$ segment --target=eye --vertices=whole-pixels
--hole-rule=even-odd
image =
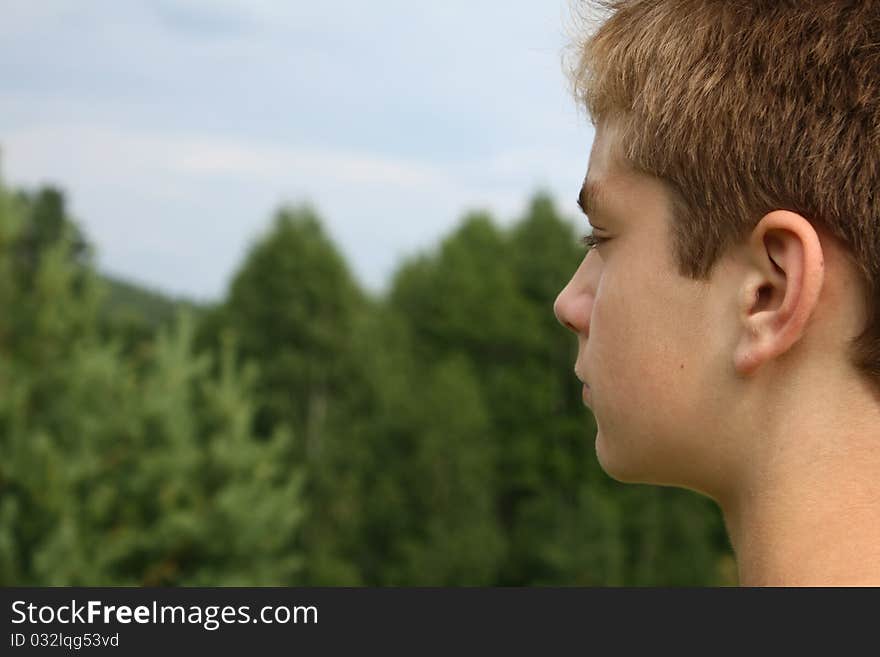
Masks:
[[[593,233],[591,233],[583,236],[581,240],[582,245],[584,246],[587,252],[599,246],[608,240],[608,238],[599,237]]]

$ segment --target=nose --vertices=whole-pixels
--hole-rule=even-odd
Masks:
[[[591,252],[583,260],[571,279],[559,294],[554,303],[554,314],[561,324],[576,334],[588,335],[593,303],[595,296],[595,283],[590,280],[591,260],[595,254]]]

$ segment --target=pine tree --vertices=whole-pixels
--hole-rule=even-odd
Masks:
[[[295,549],[303,508],[300,494],[302,470],[290,466],[292,435],[280,425],[268,439],[253,435],[253,369],[236,365],[229,345],[216,368],[211,355],[194,353],[192,319],[184,316],[157,337],[151,350],[137,359],[123,356],[120,342],[103,339],[97,330],[101,284],[88,261],[77,256],[73,227],[62,206],[53,209],[64,218],[60,228],[34,248],[26,195],[13,198],[0,188],[0,302],[6,310],[0,317],[0,443],[5,458],[0,466],[0,584],[61,585],[174,584],[293,584],[303,564]]]

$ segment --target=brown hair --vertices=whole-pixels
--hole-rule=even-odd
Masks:
[[[705,279],[727,247],[744,238],[762,216],[774,209],[789,209],[802,215],[844,244],[866,283],[868,324],[853,342],[853,361],[857,368],[880,384],[880,205],[876,196],[880,191],[880,0],[833,0],[818,2],[791,0],[603,0],[588,4],[608,13],[601,25],[582,43],[575,44],[576,56],[570,73],[575,92],[597,124],[606,119],[619,123],[622,152],[630,167],[666,182],[676,198],[675,255],[682,275]]]

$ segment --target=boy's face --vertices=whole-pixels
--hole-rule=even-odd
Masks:
[[[616,136],[613,124],[598,127],[585,183],[586,190],[601,190],[596,196],[586,199],[594,236],[608,239],[589,252],[557,299],[553,310],[560,321],[577,334],[579,349],[574,371],[585,384],[584,399],[595,415],[598,427],[596,446],[599,462],[608,474],[623,481],[677,485],[711,493],[727,469],[729,442],[723,439],[724,402],[733,366],[726,356],[734,336],[724,336],[723,327],[728,314],[724,284],[715,277],[702,283],[679,275],[673,256],[669,193],[660,181],[625,169],[616,157]]]

